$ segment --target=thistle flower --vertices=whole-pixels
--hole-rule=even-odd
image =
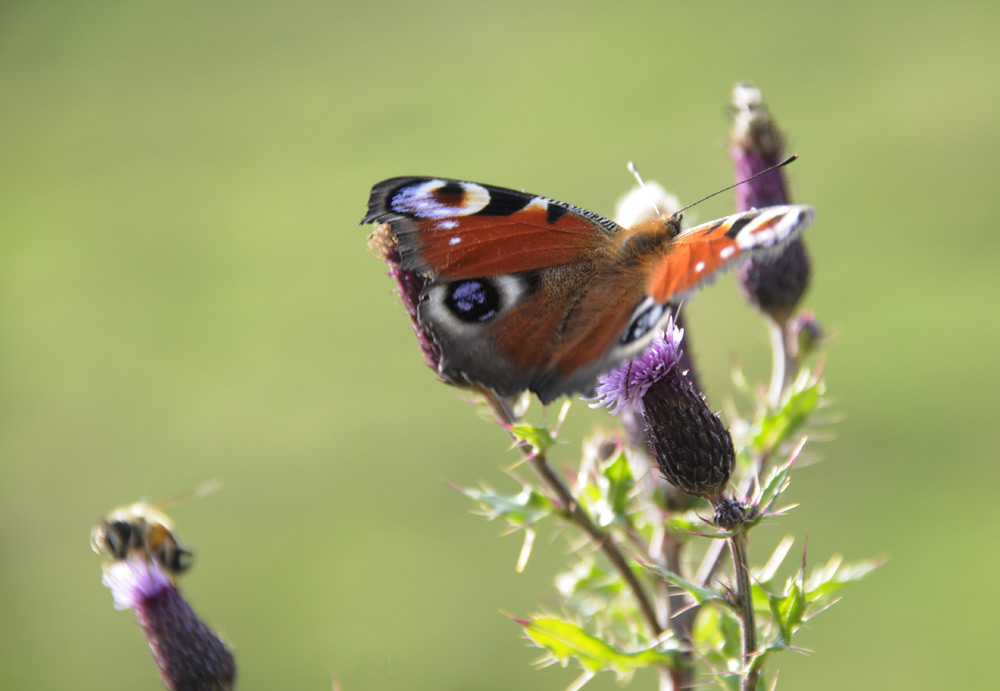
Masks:
[[[595,404],[609,407],[614,414],[629,409],[640,412],[644,421],[646,437],[654,461],[665,479],[683,492],[708,499],[715,504],[719,503],[733,469],[735,455],[731,437],[721,421],[709,408],[680,365],[682,356],[680,345],[684,333],[670,319],[665,329],[642,355],[599,377]]]
[[[802,240],[796,238],[779,256],[766,259],[752,259],[742,264],[737,270],[737,277],[746,300],[779,323],[784,323],[792,314],[808,287],[810,275],[810,261]],[[733,161],[737,180],[744,180],[781,162],[784,156],[784,142],[781,134],[764,105],[760,90],[748,83],[738,83],[733,87],[731,101],[735,114],[730,135],[730,154]],[[776,169],[736,187],[736,211],[742,211],[767,206],[790,203],[782,169]]]
[[[228,691],[233,688],[236,671],[235,660],[226,646],[197,616],[181,595],[174,581],[156,561],[129,557],[106,564],[103,582],[112,592],[116,608],[135,611],[161,675],[165,687],[171,691]]]
[[[685,331],[678,327],[671,316],[668,320],[662,332],[658,333],[645,351],[640,356],[620,365],[598,378],[598,382],[592,402],[592,407],[608,407],[613,415],[619,415],[624,409],[629,408],[641,413],[644,408],[644,396],[657,380],[672,375],[683,374],[680,369],[683,355],[681,344]]]
[[[417,316],[420,294],[425,286],[425,279],[417,273],[404,270],[400,265],[400,257],[396,248],[396,243],[386,224],[379,224],[369,239],[368,248],[385,261],[389,268],[389,274],[397,283],[399,297],[411,321],[411,325],[427,364],[433,370],[438,373],[441,354],[439,349],[428,332],[420,325]]]

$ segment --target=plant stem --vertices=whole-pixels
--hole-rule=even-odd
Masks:
[[[741,691],[755,691],[761,668],[752,662],[757,652],[757,636],[754,610],[749,573],[749,561],[747,553],[746,533],[742,530],[728,540],[732,556],[737,587],[736,605],[739,613],[742,643],[744,673],[741,684]]]
[[[572,494],[562,478],[551,469],[544,454],[535,453],[530,444],[522,440],[517,440],[517,447],[544,484],[554,493],[565,508],[567,517],[589,536],[611,564],[629,586],[641,612],[653,637],[659,637],[664,631],[657,618],[649,597],[610,536],[597,526]],[[516,418],[507,401],[493,392],[483,391],[483,395],[490,408],[502,423],[509,426],[516,423]]]
[[[767,322],[771,338],[773,363],[772,368],[772,375],[768,395],[768,403],[771,409],[778,409],[781,404],[782,395],[791,385],[796,374],[797,367],[790,341],[792,337],[787,326],[787,320],[779,322],[767,317]]]
[[[691,643],[691,630],[698,610],[694,607],[688,607],[682,611],[670,616],[667,621],[670,628],[679,641],[685,643],[685,648],[689,648]],[[694,685],[693,678],[692,653],[690,649],[678,650],[679,665],[671,669],[672,681],[675,689],[686,689]],[[668,531],[664,531],[664,556],[665,568],[674,573],[680,574],[682,570],[680,555],[683,544],[676,535]],[[677,599],[670,601],[668,589],[664,583],[663,601],[668,603],[668,613],[673,613]],[[683,602],[688,603],[689,599],[686,595]]]
[[[787,320],[779,322],[767,316],[766,321],[771,336],[773,365],[771,382],[768,394],[768,405],[773,410],[779,409],[785,391],[791,386],[798,373],[798,362],[792,354],[792,335],[789,329]],[[694,582],[705,587],[717,569],[722,558],[723,546],[720,541],[713,541],[703,559]],[[773,449],[767,449],[760,453],[754,462],[754,469],[740,482],[735,497],[746,497],[753,485],[754,478],[761,474]]]

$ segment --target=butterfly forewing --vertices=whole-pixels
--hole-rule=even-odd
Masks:
[[[678,302],[688,297],[706,281],[710,280],[736,262],[752,256],[766,255],[780,249],[810,224],[813,212],[809,206],[787,205],[753,210],[736,214],[685,230],[671,242],[670,250],[651,265],[646,284],[648,295],[659,302]]]
[[[449,280],[484,277],[523,272],[577,262],[600,242],[600,238],[610,236],[621,230],[614,222],[585,210],[542,197],[504,188],[457,180],[409,177],[385,180],[372,189],[368,213],[361,223],[388,222],[396,238],[404,268]]]

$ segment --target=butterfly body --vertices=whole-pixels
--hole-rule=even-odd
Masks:
[[[589,391],[597,376],[644,349],[668,315],[668,305],[677,303],[738,258],[779,250],[812,220],[810,207],[785,206],[747,212],[682,231],[679,217],[661,216],[646,219],[627,229],[591,211],[537,195],[464,181],[435,178],[404,177],[386,180],[373,187],[364,223],[377,223],[373,241],[398,255],[400,268],[423,279],[416,316],[419,327],[428,333],[440,351],[439,372],[448,380],[486,386],[506,396],[530,389],[545,403],[563,394]]]

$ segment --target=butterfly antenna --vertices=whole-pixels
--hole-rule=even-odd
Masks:
[[[632,175],[636,180],[640,188],[641,189],[646,190],[645,184],[632,161],[628,161],[627,168]],[[652,195],[648,195],[651,204],[658,215],[662,216],[662,212],[658,208]]]
[[[684,207],[673,214],[672,217],[679,218],[682,212],[713,197],[750,181],[760,176],[787,165],[796,160],[798,156],[793,154],[777,164],[759,172],[745,179],[723,188]]]
[[[624,396],[626,400],[629,399],[629,383],[632,371],[633,364],[634,362],[634,358],[630,358],[628,362],[628,366],[626,371],[625,380],[625,385]]]

